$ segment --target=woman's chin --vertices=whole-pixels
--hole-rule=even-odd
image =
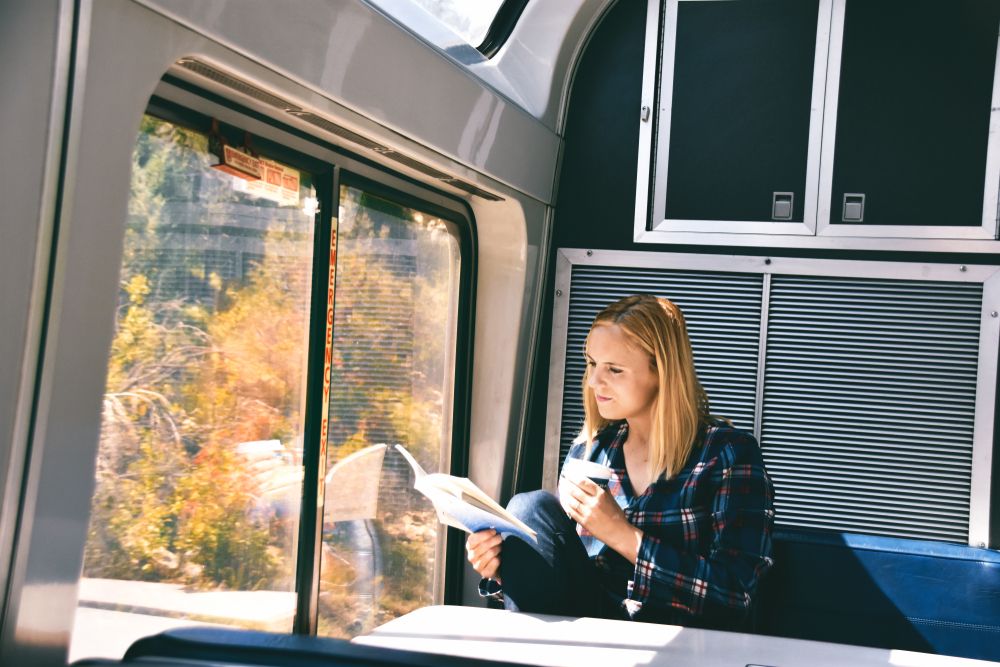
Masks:
[[[614,421],[620,419],[618,412],[613,406],[598,403],[598,412],[603,419],[610,421]]]

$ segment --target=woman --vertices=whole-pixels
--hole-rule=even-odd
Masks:
[[[508,509],[539,533],[537,545],[513,537],[503,541],[492,529],[470,535],[466,541],[468,560],[482,577],[481,594],[501,595],[508,610],[626,619],[730,629],[744,628],[758,580],[772,564],[773,488],[754,437],[708,415],[708,401],[697,378],[683,314],[670,300],[639,294],[613,303],[597,315],[585,343],[587,368],[584,379],[585,424],[567,458],[583,458],[612,468],[607,489],[588,479],[561,478],[559,499],[543,490],[514,496]]]

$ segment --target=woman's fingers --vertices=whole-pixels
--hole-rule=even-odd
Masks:
[[[467,549],[475,549],[485,542],[494,541],[499,542],[500,537],[494,529],[487,529],[470,534],[467,538]]]
[[[499,557],[494,557],[485,563],[473,568],[483,577],[489,579],[496,579],[500,563]]]
[[[580,501],[584,501],[590,498],[594,498],[601,494],[604,489],[593,482],[592,480],[584,478],[579,480],[572,480],[565,478],[568,483],[565,488],[565,493]]]
[[[603,489],[589,480],[582,480],[581,482],[575,483],[568,489],[569,504],[573,505],[574,500],[577,505],[584,507],[593,507],[599,502]]]
[[[468,560],[475,570],[482,576],[488,578],[493,578],[498,570],[502,538],[497,532],[491,529],[470,534],[467,540],[466,547]]]
[[[612,514],[619,508],[607,490],[588,479],[574,480],[568,480],[560,496],[560,502],[569,517],[589,530],[594,520],[602,522],[600,515]],[[614,508],[607,507],[610,503]]]

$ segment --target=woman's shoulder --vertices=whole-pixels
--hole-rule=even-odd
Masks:
[[[706,450],[703,459],[707,458],[720,457],[726,460],[728,464],[760,463],[762,459],[760,448],[756,439],[751,432],[736,427],[726,421],[719,419],[712,419],[704,425],[704,433],[703,446]]]

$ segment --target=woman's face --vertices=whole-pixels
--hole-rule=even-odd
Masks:
[[[586,352],[588,367],[587,385],[594,393],[600,415],[607,420],[649,418],[658,390],[658,378],[649,355],[635,346],[624,331],[617,324],[597,325],[591,332],[587,344]]]

